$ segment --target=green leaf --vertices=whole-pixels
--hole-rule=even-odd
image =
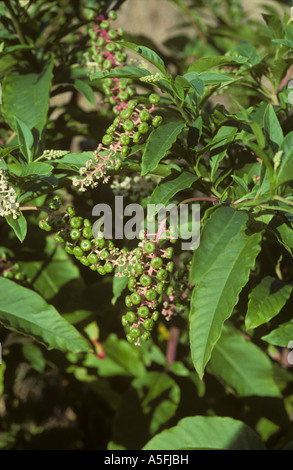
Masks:
[[[213,349],[220,337],[224,321],[232,314],[234,307],[238,301],[239,294],[243,287],[247,283],[250,271],[253,267],[260,248],[261,233],[252,234],[247,230],[248,215],[244,212],[236,211],[229,207],[221,207],[212,214],[204,227],[199,248],[194,253],[190,275],[190,283],[196,284],[192,295],[190,317],[190,336],[191,352],[194,365],[199,375],[203,376],[205,366],[209,360]]]
[[[105,352],[105,357],[102,361],[92,354],[88,354],[83,364],[85,367],[96,367],[100,376],[104,377],[119,376],[141,376],[145,374],[145,368],[139,356],[139,351],[123,339],[118,339],[115,334],[110,334],[106,341],[103,344],[103,348]]]
[[[144,447],[143,450],[258,450],[265,450],[264,445],[256,433],[250,429],[247,425],[240,421],[227,417],[216,417],[196,416],[183,418],[177,425],[160,433],[152,438]]]
[[[115,304],[117,300],[121,295],[123,291],[126,287],[128,283],[129,279],[129,277],[127,276],[114,276],[113,281],[113,296],[111,300],[112,305],[116,305]]]
[[[15,118],[23,122],[30,130],[36,128],[40,137],[46,122],[49,105],[49,98],[54,60],[49,60],[44,67],[41,73],[25,73],[20,70],[14,70],[10,73],[5,75],[3,82],[3,96],[2,111],[4,118],[13,130],[17,131]]]
[[[32,159],[32,149],[34,141],[33,136],[30,130],[24,122],[23,122],[19,119],[15,118],[16,124],[17,134],[18,138],[18,142],[21,148],[21,151],[24,156],[29,163]]]
[[[205,72],[213,68],[218,67],[236,65],[240,66],[243,63],[247,62],[248,58],[238,57],[233,57],[213,56],[203,57],[199,59],[188,67],[188,72],[195,72],[200,73]]]
[[[24,357],[29,361],[31,365],[35,370],[39,372],[43,372],[45,369],[46,365],[46,361],[44,357],[40,348],[34,344],[32,343],[24,343],[22,349]]]
[[[153,130],[150,135],[147,141],[146,146],[144,153],[142,157],[142,167],[141,174],[142,176],[154,170],[158,165],[160,161],[165,155],[172,146],[181,132],[185,125],[185,123],[180,117],[175,120],[168,120],[168,122]]]
[[[276,153],[279,149],[284,138],[282,129],[273,107],[272,105],[268,105],[264,115],[264,127],[266,138],[268,143],[272,148],[273,152]]]
[[[52,172],[53,168],[53,166],[47,163],[37,162],[30,162],[23,170],[21,175],[18,176],[23,177],[25,177],[37,175],[38,176],[43,176],[48,175]]]
[[[290,296],[292,291],[292,286],[284,283],[270,276],[266,276],[261,281],[251,292],[249,295],[248,311],[245,320],[245,325],[246,329],[255,328],[262,324],[267,322],[278,314],[286,303]]]
[[[57,245],[51,238],[47,238],[47,243],[43,253],[44,257],[43,261],[34,260],[34,261],[21,262],[21,270],[31,279],[34,288],[44,299],[48,300],[54,297],[60,290],[64,286],[75,279],[79,279],[79,271],[77,267],[70,256],[65,252],[63,248]]]
[[[91,75],[90,74],[90,79],[93,80],[107,78],[117,78],[115,77],[123,78],[127,78],[138,79],[145,76],[151,75],[152,73],[146,69],[133,66],[123,66],[125,67],[120,67],[114,68],[108,71],[99,71]]]
[[[94,105],[95,99],[94,92],[90,85],[86,82],[82,80],[76,79],[73,84],[77,91],[82,94],[91,105]]]
[[[77,153],[71,153],[67,154],[63,157],[55,161],[58,165],[58,167],[61,167],[73,169],[78,169],[81,167],[85,166],[86,162],[90,159],[93,158],[93,152],[89,151],[85,152]]]
[[[234,389],[241,396],[281,396],[273,378],[273,370],[272,363],[263,351],[250,341],[246,339],[235,329],[231,327],[225,327],[222,335],[215,347],[209,365],[209,370]]]
[[[49,349],[56,349],[73,352],[89,351],[90,348],[85,339],[81,337],[77,330],[63,319],[54,307],[50,305],[36,293],[29,289],[18,285],[11,281],[0,277],[0,287],[1,291],[0,306],[0,322],[7,328],[32,337],[37,341],[43,344]]]
[[[166,76],[167,74],[164,62],[163,61],[159,55],[152,50],[145,46],[139,45],[139,46],[133,43],[122,40],[123,41],[119,41],[119,42],[122,46],[132,50],[151,63]]]
[[[169,176],[161,181],[158,186],[154,189],[149,201],[149,204],[161,204],[165,205],[169,202],[172,197],[180,191],[190,187],[198,178],[197,176],[193,174],[186,171],[181,172],[183,173],[174,172]],[[148,213],[148,215],[155,215],[158,208],[154,208],[153,212]]]
[[[281,158],[281,162],[279,167],[277,171],[277,185],[279,185],[289,181],[293,181],[293,132],[291,132],[286,135],[279,149],[284,152]]]
[[[26,218],[22,215],[24,214],[20,214],[20,216],[16,219],[13,218],[11,214],[5,217],[7,222],[14,231],[14,232],[18,238],[22,243],[25,238],[27,233],[27,223]]]
[[[269,334],[262,337],[263,340],[273,345],[281,347],[288,347],[289,343],[293,341],[293,320],[291,320],[281,325],[277,328],[270,332]]]

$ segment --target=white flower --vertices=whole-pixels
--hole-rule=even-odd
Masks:
[[[2,217],[10,215],[16,220],[20,213],[19,210],[19,204],[17,201],[17,196],[14,188],[10,186],[7,177],[7,172],[3,169],[0,168],[0,216]]]

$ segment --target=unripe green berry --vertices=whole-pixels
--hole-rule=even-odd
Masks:
[[[97,272],[101,275],[105,275],[106,273],[105,269],[103,268],[105,267],[100,266],[97,268]]]
[[[174,251],[173,247],[168,247],[166,251],[166,255],[165,253],[166,258],[171,259],[173,255],[173,251]]]
[[[124,120],[123,127],[125,131],[129,131],[133,130],[134,127],[134,123],[130,120],[126,120],[125,122]]]
[[[108,29],[110,25],[110,22],[106,20],[104,20],[99,24],[101,25],[99,25],[101,29]]]
[[[153,324],[154,324],[152,319],[149,318],[145,320],[143,326],[144,324],[144,328],[148,330],[151,330],[153,328]]]
[[[151,261],[151,266],[155,269],[159,269],[161,268],[163,264],[163,260],[159,257],[154,257]]]
[[[145,122],[141,122],[143,123],[140,123],[138,127],[138,131],[143,134],[146,134],[148,132],[149,128],[148,124]]]
[[[136,316],[134,312],[130,311],[129,310],[126,314],[126,316],[127,320],[131,323],[134,323],[136,320]]]
[[[149,331],[145,331],[141,336],[141,338],[143,341],[147,341],[148,340],[150,336],[150,332]]]
[[[144,244],[143,248],[146,253],[150,254],[154,253],[155,249],[156,251],[156,246],[154,242],[150,241],[148,241]]]
[[[124,134],[120,136],[120,144],[124,146],[124,145],[128,145],[130,142],[130,136],[125,134]]]
[[[140,263],[136,263],[134,266],[135,272],[139,275],[141,275],[143,272],[144,268],[142,264]]]
[[[120,93],[119,91],[118,98],[122,101],[127,101],[128,97],[128,93],[125,91],[121,91]]]
[[[105,260],[109,258],[110,255],[108,251],[107,250],[103,250],[100,254],[100,258],[101,260]]]
[[[131,296],[129,295],[128,294],[125,298],[125,304],[127,307],[131,307],[132,305]]]
[[[66,209],[68,214],[72,216],[75,216],[76,213],[74,207],[70,206],[69,207],[68,205]]]
[[[130,118],[132,114],[131,109],[122,109],[120,113],[120,116],[121,118],[126,120]]]
[[[138,102],[136,101],[138,100],[133,100],[135,99],[131,100],[130,100],[127,105],[128,110],[131,110],[135,108]]]
[[[121,319],[121,322],[124,327],[128,325],[128,323],[126,315],[123,315]]]
[[[80,261],[83,265],[88,266],[90,265],[90,263],[88,259],[84,256],[83,255],[80,259]]]
[[[70,232],[70,236],[72,240],[76,240],[80,238],[81,234],[79,230],[75,229],[72,229]]]
[[[95,264],[98,262],[98,258],[96,254],[94,253],[90,253],[92,254],[89,254],[87,258],[88,258],[89,262],[94,265]]]
[[[135,340],[134,339],[129,332],[126,336],[127,341],[131,343]]]
[[[141,138],[141,134],[138,132],[137,132],[133,134],[133,142],[135,143],[139,143]]]
[[[106,272],[107,273],[111,273],[113,270],[114,269],[112,264],[111,262],[107,262],[104,264],[104,268]]]
[[[159,127],[162,123],[163,119],[162,116],[161,116],[158,115],[154,117],[152,121],[152,125],[155,127]]]
[[[172,261],[168,263],[166,267],[167,271],[171,273],[172,271],[173,273],[174,267],[174,262]]]
[[[130,277],[130,279],[128,281],[128,289],[131,291],[133,291],[134,287],[135,287],[136,281],[134,277]]]
[[[139,307],[137,312],[139,316],[142,316],[140,317],[144,318],[148,317],[149,313],[149,309],[146,305],[142,305],[144,306]]]
[[[155,300],[157,296],[157,293],[155,289],[149,289],[145,294],[145,296],[146,300],[151,301]]]
[[[130,335],[135,339],[137,339],[141,334],[141,332],[139,328],[132,328],[130,331]]]
[[[159,283],[158,283],[156,287],[158,294],[162,294],[164,290],[165,286],[165,284],[161,282]]]
[[[164,269],[160,269],[157,273],[157,279],[160,281],[166,280],[168,277],[168,272]]]
[[[152,319],[155,321],[157,321],[159,317],[159,313],[160,312],[156,311],[152,314]]]
[[[117,19],[117,13],[113,10],[111,10],[108,15],[110,19],[115,20]]]
[[[145,109],[144,108],[141,112],[140,110],[139,117],[141,120],[142,121],[148,121],[150,118],[150,113]]]
[[[65,242],[64,241],[62,237],[60,235],[56,234],[54,237],[54,239],[56,242],[61,244]]]
[[[150,276],[145,274],[140,277],[140,282],[142,286],[146,287],[150,286],[152,281]]]
[[[81,218],[77,217],[72,217],[70,221],[70,224],[72,228],[77,229],[81,227],[82,226],[82,222]]]
[[[127,145],[125,146],[123,146],[121,150],[121,154],[124,158],[128,155],[129,151],[129,149]]]
[[[105,134],[102,139],[102,143],[106,145],[110,144],[113,140],[113,137],[111,135],[107,134]]]
[[[93,234],[92,233],[92,229],[89,227],[85,227],[82,232],[83,237],[88,239],[92,238]]]
[[[159,103],[160,99],[160,96],[154,93],[149,96],[149,100],[151,104],[155,104]]]
[[[172,286],[168,286],[166,293],[168,296],[169,296],[173,295],[174,291],[173,287]]]
[[[80,246],[83,251],[88,251],[90,250],[92,245],[90,240],[85,239],[80,242]]]
[[[77,257],[81,257],[83,255],[83,251],[79,246],[75,246],[72,251],[73,251],[73,254]]]
[[[141,303],[141,298],[140,294],[139,294],[135,292],[133,292],[130,297],[133,304],[136,305],[140,305]]]

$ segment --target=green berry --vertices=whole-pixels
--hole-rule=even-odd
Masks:
[[[70,236],[72,240],[75,240],[79,239],[81,234],[79,230],[75,229],[72,229],[70,232]]]
[[[167,289],[166,294],[169,296],[173,295],[174,291],[173,287],[171,286],[170,285]]]
[[[140,305],[141,303],[141,298],[140,294],[139,294],[135,292],[133,292],[130,297],[131,300],[134,305]]]
[[[128,154],[129,150],[128,146],[126,145],[127,146],[123,146],[121,150],[121,154],[123,158],[124,157],[125,158]]]
[[[100,266],[97,268],[97,272],[101,275],[105,275],[106,273],[105,269],[103,268],[105,267]]]
[[[87,258],[92,265],[94,265],[98,262],[98,258],[96,254],[94,253],[90,253],[92,254],[89,254]]]
[[[171,273],[172,271],[173,273],[174,267],[174,262],[172,261],[168,263],[166,267],[167,271]]]
[[[80,259],[80,261],[83,265],[88,266],[90,265],[90,263],[88,259],[84,256],[83,255]]]
[[[127,105],[128,110],[131,110],[135,108],[138,103],[137,100],[133,100],[135,99],[131,100],[130,100]]]
[[[131,335],[130,333],[126,335],[126,338],[128,342],[132,343],[134,340],[134,339]]]
[[[162,116],[157,115],[157,116],[154,117],[152,121],[152,125],[155,127],[159,127],[161,124],[163,120]]]
[[[111,273],[113,270],[114,269],[112,263],[110,262],[106,262],[104,265],[104,269],[106,272],[107,273]]]
[[[139,316],[140,316],[143,318],[149,317],[148,316],[150,312],[149,313],[149,308],[145,305],[140,307],[139,307],[137,312]]]
[[[91,249],[92,245],[90,240],[85,239],[80,242],[80,246],[83,251],[89,251]]]
[[[130,335],[135,339],[137,339],[141,334],[141,332],[139,328],[132,328],[130,331]]]
[[[163,264],[163,260],[159,257],[154,257],[151,261],[151,266],[155,269],[159,269],[161,268]]]
[[[150,114],[148,110],[144,109],[139,113],[139,119],[140,117],[141,121],[148,121],[150,118]]]
[[[117,39],[118,35],[116,31],[114,30],[116,29],[109,29],[108,33],[109,39],[113,39],[111,40]]]
[[[114,52],[116,48],[116,45],[113,43],[108,43],[105,48],[106,50],[106,51],[110,52]]]
[[[110,70],[112,67],[112,63],[110,59],[105,59],[107,60],[104,60],[103,64],[103,68],[106,70]]]
[[[174,251],[173,247],[168,247],[166,251],[166,255],[165,253],[166,258],[171,259],[173,255],[173,251]]]
[[[128,294],[125,298],[125,304],[127,307],[131,307],[132,305],[131,296],[129,295]]]
[[[104,247],[106,242],[105,243],[105,239],[101,238],[99,238],[101,239],[97,238],[94,240],[94,244],[99,248],[103,248]]]
[[[154,93],[149,96],[149,100],[151,104],[156,104],[160,102],[160,98],[159,95],[158,95]]]
[[[110,25],[110,22],[106,20],[103,20],[100,24],[100,28],[103,29],[108,29]]]
[[[146,287],[150,286],[152,281],[150,276],[145,274],[140,277],[140,282],[142,286]]]
[[[131,109],[122,109],[120,113],[120,117],[125,120],[128,120],[131,116],[132,114]]]
[[[148,132],[149,128],[148,124],[145,122],[141,122],[143,123],[140,123],[138,127],[138,131],[143,134],[146,134]]]
[[[64,241],[62,237],[60,235],[56,234],[54,237],[54,239],[56,242],[61,244],[65,242]]]
[[[130,120],[126,120],[125,122],[124,120],[123,127],[125,131],[132,131],[134,128],[134,123]]]
[[[133,290],[136,284],[136,282],[135,277],[130,277],[129,281],[128,282],[128,288],[131,292]]]
[[[158,282],[156,289],[157,287],[157,290],[158,294],[162,294],[164,290],[165,286],[165,284],[161,282],[159,284]]]
[[[83,255],[83,251],[79,246],[75,246],[72,251],[73,251],[73,254],[77,257],[81,257]]]
[[[152,314],[152,319],[155,321],[157,321],[159,317],[159,313],[160,312],[156,311]]]
[[[111,135],[107,134],[105,134],[102,139],[102,143],[106,145],[110,144],[113,140],[113,137]]]
[[[93,271],[97,271],[97,266],[94,264],[92,264],[88,267]]]
[[[160,269],[157,273],[157,279],[160,281],[166,280],[168,277],[168,272],[164,269]]]
[[[150,241],[149,241],[145,243],[143,248],[146,253],[150,254],[154,253],[155,249],[156,251],[156,246],[154,242]]]
[[[100,254],[100,258],[101,260],[105,260],[109,258],[110,254],[107,250],[103,250]]]
[[[128,93],[125,91],[121,91],[120,93],[119,91],[118,98],[122,101],[127,101],[128,97]]]
[[[141,336],[141,339],[144,341],[148,340],[150,336],[150,332],[149,331],[145,331]]]
[[[68,214],[71,216],[75,216],[76,213],[74,208],[71,206],[67,206],[67,210],[66,208]]]
[[[145,296],[146,300],[150,301],[154,301],[156,299],[157,295],[157,293],[155,289],[150,289],[146,292]]]
[[[144,328],[148,330],[151,330],[153,328],[153,324],[154,324],[152,319],[149,318],[145,320],[144,323]]]
[[[123,315],[121,319],[121,322],[124,327],[128,325],[128,323],[126,315]]]
[[[138,132],[137,132],[133,134],[133,142],[135,143],[139,143],[141,138],[141,134]]]
[[[98,47],[102,47],[105,43],[105,39],[101,37],[97,39],[96,44]]]
[[[88,239],[92,238],[93,234],[92,233],[92,229],[89,227],[85,227],[82,232],[83,237]]]
[[[143,272],[144,268],[142,264],[140,263],[136,263],[134,266],[134,267],[136,274],[141,275]]]
[[[120,144],[124,146],[124,145],[128,145],[130,142],[130,136],[125,134],[124,134],[120,136]]]
[[[111,10],[108,15],[110,19],[115,20],[117,19],[117,13],[113,10]]]
[[[72,217],[70,221],[70,224],[72,228],[77,229],[81,227],[82,226],[82,222],[81,218],[77,217]]]
[[[127,319],[130,323],[134,323],[136,320],[136,316],[134,312],[130,311],[126,313],[126,317]]]

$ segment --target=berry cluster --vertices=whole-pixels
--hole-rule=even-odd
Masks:
[[[11,260],[7,259],[7,255],[4,253],[2,253],[0,259],[0,277],[2,277],[16,281],[20,282],[24,282],[27,281],[27,277],[25,273],[22,272],[18,263],[13,263]]]
[[[122,29],[111,29],[111,20],[115,20],[117,17],[116,11],[110,11],[108,17],[101,15],[96,18],[96,23],[89,32],[90,37],[92,41],[92,45],[91,49],[93,60],[98,64],[99,70],[105,71],[109,71],[114,68],[121,67],[125,64],[128,55],[123,50],[122,46],[115,42],[120,39],[123,33]],[[131,86],[131,79],[114,77],[116,78],[106,78],[103,82],[102,89],[107,100],[113,107],[114,113],[119,114],[122,109],[126,108],[129,97],[133,95],[135,92]]]
[[[137,262],[130,269],[130,275],[128,283],[128,288],[131,293],[125,297],[125,303],[128,310],[122,317],[122,325],[128,329],[126,337],[129,342],[139,345],[141,340],[146,341],[150,336],[150,332],[159,317],[159,308],[168,321],[175,310],[173,310],[174,292],[174,288],[170,285],[171,275],[174,269],[174,262],[172,261],[173,251],[173,247],[163,248],[160,245],[160,231],[159,229],[154,240],[150,240],[145,232],[144,237],[139,244],[137,250]],[[173,241],[171,237],[169,241]]]
[[[122,163],[122,159],[126,157],[135,145],[143,143],[151,131],[162,123],[162,116],[154,113],[156,109],[155,105],[159,103],[160,98],[157,94],[153,93],[149,96],[150,107],[138,104],[137,100],[130,100],[127,105],[127,109],[122,109],[111,125],[110,125],[102,139],[102,143],[98,147],[93,155],[93,159],[88,160],[85,167],[80,168],[80,174],[81,178],[75,177],[72,181],[74,186],[79,186],[80,191],[85,191],[89,187],[95,188],[101,178],[105,184],[109,179],[106,173],[110,170],[118,171]]]

